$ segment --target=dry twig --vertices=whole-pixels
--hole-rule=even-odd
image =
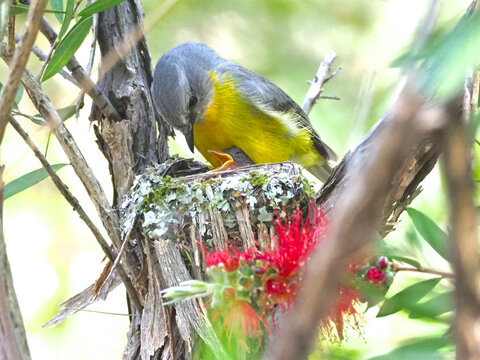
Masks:
[[[115,255],[110,247],[108,243],[99,230],[88,216],[74,195],[70,191],[66,185],[64,184],[41,151],[33,141],[28,134],[14,118],[10,116],[9,121],[12,126],[22,138],[25,142],[28,145],[52,179],[53,182],[59,191],[66,200],[78,214],[92,232],[107,257],[113,262],[115,259]]]
[[[10,111],[13,105],[16,93],[26,66],[26,64],[36,37],[43,12],[47,2],[47,0],[33,0],[28,12],[21,43],[17,47],[13,56],[10,62],[10,68],[7,78],[0,94],[0,144],[2,142],[7,124]]]
[[[338,97],[326,96],[322,96],[323,90],[323,85],[334,76],[338,73],[341,68],[337,68],[333,73],[330,73],[331,67],[333,63],[336,58],[336,53],[332,50],[327,52],[318,69],[314,79],[311,84],[311,85],[306,94],[305,99],[302,105],[302,108],[307,115],[308,115],[316,102],[319,98],[327,98],[334,99],[338,100]]]

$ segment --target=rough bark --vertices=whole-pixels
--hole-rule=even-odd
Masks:
[[[92,108],[91,120],[99,120],[99,125],[96,131],[100,147],[109,162],[115,190],[114,206],[118,205],[132,184],[134,175],[140,173],[150,164],[163,162],[168,155],[167,140],[167,127],[159,120],[158,125],[158,140],[156,136],[156,117],[150,93],[150,88],[152,80],[151,61],[143,33],[143,12],[139,0],[128,0],[107,11],[100,13],[97,30],[98,42],[102,57],[98,87],[114,105],[122,118],[120,122],[104,118],[96,106]],[[135,43],[129,45],[130,40]],[[122,48],[127,50],[122,53]]]

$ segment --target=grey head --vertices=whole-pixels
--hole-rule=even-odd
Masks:
[[[173,127],[181,131],[185,136],[190,149],[194,152],[193,125],[202,121],[204,112],[210,104],[213,98],[213,85],[209,72],[218,65],[226,61],[206,45],[197,43],[185,43],[175,47],[163,55],[159,60],[155,68],[152,87],[151,91],[155,108],[158,114]]]

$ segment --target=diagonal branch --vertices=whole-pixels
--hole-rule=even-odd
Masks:
[[[368,253],[370,243],[375,237],[375,232],[384,217],[385,207],[389,209],[393,204],[388,202],[391,196],[397,189],[392,187],[393,180],[410,160],[411,153],[420,147],[426,135],[432,132],[445,119],[445,111],[441,108],[425,108],[414,86],[409,83],[404,89],[393,109],[371,133],[372,139],[367,148],[362,148],[363,143],[350,155],[346,157],[337,171],[343,172],[342,183],[338,183],[334,190],[328,188],[333,185],[329,180],[322,192],[326,210],[330,211],[331,226],[330,231],[307,265],[305,279],[295,307],[286,322],[287,326],[281,329],[278,338],[267,351],[268,359],[303,359],[307,355],[313,340],[316,336],[320,321],[327,315],[340,283],[342,275],[350,263],[356,263]],[[344,174],[349,174],[347,179]]]
[[[110,247],[108,243],[99,230],[88,216],[75,196],[70,191],[67,186],[63,183],[42,152],[33,141],[28,134],[14,118],[10,116],[9,121],[12,126],[34,153],[51,178],[56,187],[67,201],[78,214],[92,232],[107,257],[113,262],[115,259],[115,255]]]
[[[121,117],[118,112],[108,99],[104,96],[96,86],[94,82],[86,73],[75,57],[73,57],[67,64],[67,68],[71,71],[72,75],[80,86],[92,99],[106,117],[115,121],[121,121]],[[55,42],[58,36],[55,30],[45,18],[41,17],[41,21],[39,26],[40,30],[51,44]],[[29,0],[22,0],[21,3],[28,5],[32,2]]]
[[[81,181],[89,196],[97,210],[104,226],[110,238],[117,248],[120,248],[122,243],[120,233],[118,216],[111,206],[100,184],[90,168],[69,131],[65,126],[47,95],[43,91],[37,80],[29,70],[26,70],[22,80],[29,96],[35,106],[51,128],[67,156],[75,172]],[[130,283],[134,276],[129,274],[129,280],[125,283],[133,302],[137,308],[141,308],[140,302]],[[129,252],[126,257],[126,262],[133,262],[132,256]],[[133,269],[133,266],[127,266],[126,269]]]
[[[17,90],[21,80],[29,56],[36,37],[42,16],[47,0],[33,0],[28,13],[21,42],[17,47],[13,56],[10,62],[9,72],[3,88],[0,94],[0,145],[3,140],[11,108],[12,108]]]

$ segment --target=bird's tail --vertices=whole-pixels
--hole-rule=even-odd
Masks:
[[[328,163],[327,161],[321,161],[312,166],[305,168],[316,177],[323,183],[326,181],[332,172],[332,168]]]

